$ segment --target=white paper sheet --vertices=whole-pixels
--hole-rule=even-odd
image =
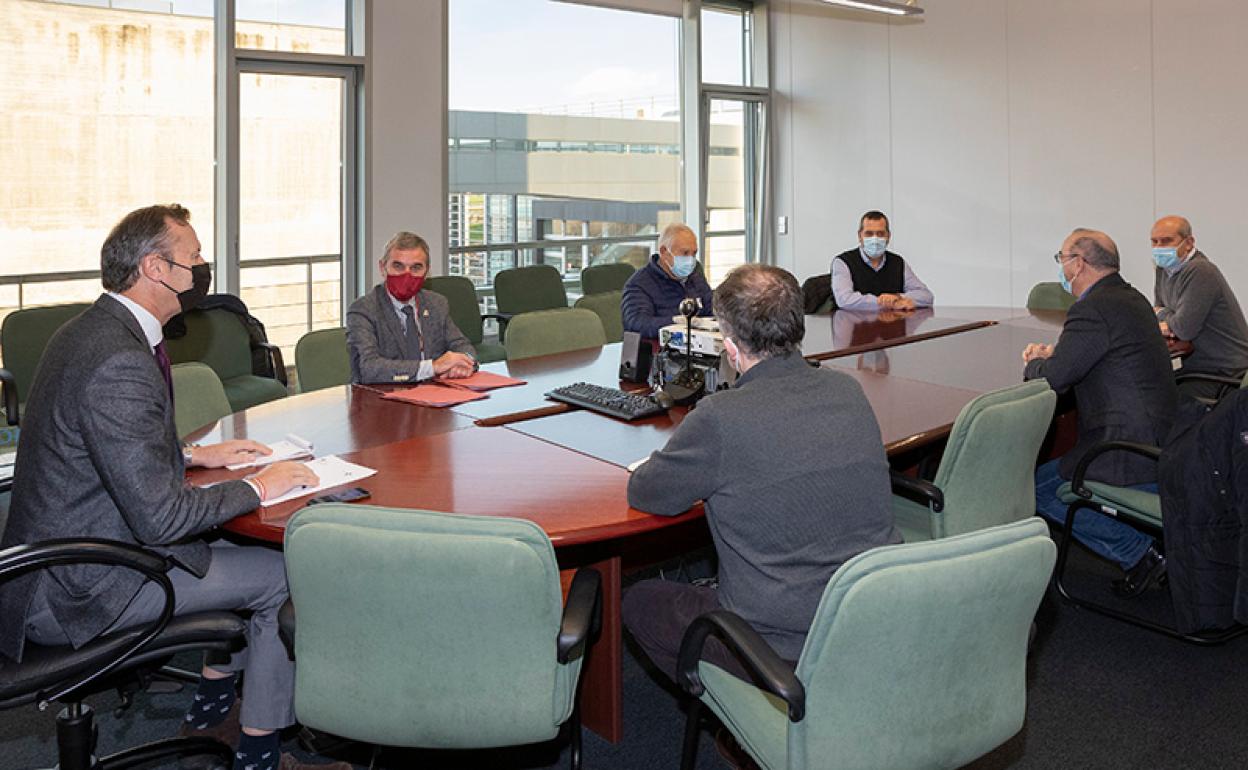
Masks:
[[[271,455],[259,456],[252,461],[226,466],[230,470],[237,470],[247,468],[264,466],[278,462],[313,456],[311,444],[305,443],[299,443],[289,438],[268,445],[272,451]]]
[[[306,488],[297,488],[279,497],[262,502],[263,507],[267,507],[290,500],[319,492],[329,488],[351,483],[375,474],[376,470],[351,463],[331,455],[315,459],[307,463],[307,467],[317,475],[320,481],[317,486]]]

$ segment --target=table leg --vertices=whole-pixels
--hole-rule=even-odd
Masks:
[[[621,557],[613,556],[586,566],[599,570],[602,578],[602,624],[600,636],[590,648],[585,666],[582,671],[581,704],[583,724],[608,741],[616,744],[623,738],[622,685],[623,650],[621,611]]]

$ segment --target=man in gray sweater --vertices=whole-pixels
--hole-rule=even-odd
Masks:
[[[864,550],[902,540],[893,523],[888,465],[876,419],[859,384],[847,374],[809,366],[797,351],[804,334],[803,295],[793,275],[774,266],[748,265],[734,269],[714,293],[714,305],[725,339],[725,355],[741,375],[732,389],[711,395],[689,412],[665,447],[636,469],[627,488],[630,506],[656,515],[675,516],[702,499],[719,560],[719,589],[659,580],[640,581],[625,594],[623,612],[625,625],[658,667],[673,677],[680,642],[687,625],[704,612],[725,607],[743,617],[784,659],[797,660],[827,581],[842,563]],[[703,656],[742,678],[750,678],[743,664],[716,641],[709,639]]]
[[[1151,232],[1152,253],[1156,268],[1154,306],[1163,334],[1192,343],[1194,350],[1183,362],[1182,373],[1200,373],[1239,378],[1248,370],[1248,324],[1233,292],[1219,269],[1196,247],[1190,222],[1181,216],[1166,216],[1156,221]],[[1214,397],[1219,387],[1209,382],[1190,381],[1180,384],[1180,392],[1195,396]]]

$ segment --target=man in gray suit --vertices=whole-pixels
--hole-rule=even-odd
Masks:
[[[797,660],[827,582],[840,565],[861,551],[902,540],[893,523],[889,471],[877,420],[859,384],[845,373],[810,366],[798,352],[804,333],[803,295],[793,275],[773,266],[747,265],[734,269],[713,294],[728,360],[741,375],[732,389],[709,396],[688,413],[666,445],[635,470],[628,485],[629,505],[655,515],[676,516],[703,499],[719,562],[719,589],[661,580],[639,581],[624,597],[623,618],[631,633],[659,668],[672,677],[683,632],[700,614],[723,607],[741,615],[784,659]],[[745,679],[751,678],[742,663],[717,642],[708,642],[705,658]]]
[[[1067,507],[1056,495],[1058,488],[1072,477],[1076,465],[1093,444],[1108,440],[1122,440],[1162,445],[1174,421],[1177,398],[1168,352],[1149,301],[1120,276],[1118,249],[1104,232],[1078,228],[1066,238],[1056,258],[1064,287],[1078,298],[1069,310],[1057,345],[1030,344],[1023,352],[1026,380],[1044,378],[1059,395],[1073,388],[1078,410],[1077,445],[1062,457],[1038,467],[1036,475],[1037,510],[1056,524],[1065,522]],[[1111,518],[1085,512],[1076,518],[1074,536],[1095,553],[1120,565],[1126,577],[1113,583],[1114,592],[1127,597],[1140,594],[1164,573],[1166,563],[1150,537]],[[1088,479],[1156,492],[1156,463],[1125,451],[1103,455],[1089,466]]]
[[[270,452],[257,442],[236,440],[208,446],[180,446],[175,427],[171,379],[161,329],[172,316],[193,306],[205,296],[211,279],[187,210],[174,204],[132,211],[112,229],[101,250],[102,281],[107,293],[54,334],[43,354],[26,408],[3,547],[60,538],[101,538],[149,547],[168,555],[176,565],[169,573],[179,614],[210,610],[249,611],[247,649],[224,666],[206,667],[181,732],[239,741],[235,768],[252,765],[258,770],[277,767],[280,755],[277,730],[293,723],[293,667],[277,634],[277,611],[288,596],[282,555],[269,549],[206,543],[197,536],[295,487],[316,483],[316,476],[301,463],[274,463],[249,479],[196,489],[184,481],[185,465],[220,467]],[[162,589],[133,571],[107,565],[69,565],[30,575],[0,587],[0,654],[20,660],[25,643],[80,646],[93,638],[155,619],[164,605]],[[235,672],[245,669],[241,710],[235,707]],[[282,768],[298,767],[286,754]]]
[[[458,378],[470,376],[476,368],[475,350],[450,318],[449,303],[438,293],[422,289],[428,271],[429,255],[427,242],[415,233],[399,232],[387,243],[379,264],[384,281],[352,304],[347,313],[347,333],[353,383],[401,383],[427,380],[437,377]]]

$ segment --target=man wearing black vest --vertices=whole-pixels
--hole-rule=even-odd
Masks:
[[[861,217],[858,233],[859,246],[834,257],[831,266],[831,288],[836,307],[841,309],[860,310],[892,309],[903,310],[930,306],[933,302],[932,293],[917,277],[900,255],[885,250],[891,235],[887,215],[873,209]]]

